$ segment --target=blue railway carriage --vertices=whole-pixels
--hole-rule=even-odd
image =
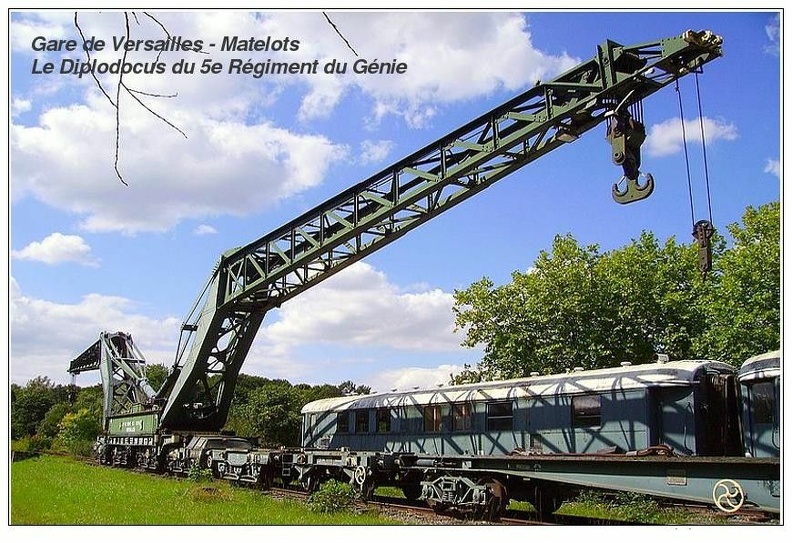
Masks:
[[[326,399],[310,402],[302,410],[302,444],[307,449],[338,449],[344,447],[356,451],[378,451],[435,455],[500,455],[518,452],[529,454],[626,452],[670,446],[677,454],[705,456],[742,456],[736,372],[729,365],[714,361],[694,360],[632,365],[625,363],[616,368],[569,372],[564,374],[528,377],[511,380],[439,387],[434,389]]]
[[[781,439],[780,433],[781,401],[781,361],[781,351],[773,351],[749,358],[742,365],[738,373],[742,399],[743,429],[746,455],[757,457],[780,457]]]

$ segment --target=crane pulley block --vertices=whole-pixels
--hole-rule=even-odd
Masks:
[[[624,173],[621,179],[613,185],[612,192],[613,198],[617,203],[624,204],[642,200],[650,196],[654,189],[654,180],[650,173],[644,176],[647,181],[643,184],[639,183],[641,158],[640,149],[646,138],[646,132],[644,124],[625,111],[620,111],[616,109],[610,114],[607,137],[612,149],[612,159],[615,164],[622,167]]]
[[[708,220],[701,220],[695,223],[693,231],[693,236],[697,243],[698,247],[698,266],[703,278],[712,268],[712,249],[710,241],[715,231],[713,224]]]

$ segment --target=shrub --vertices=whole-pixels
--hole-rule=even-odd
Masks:
[[[355,500],[355,492],[349,484],[340,482],[335,480],[331,480],[322,484],[318,491],[312,494],[308,502],[309,507],[313,512],[320,513],[332,513],[350,510]]]
[[[188,471],[187,476],[190,481],[198,483],[211,481],[213,478],[212,470],[208,468],[201,468],[198,464],[194,464],[190,466]]]
[[[52,445],[52,439],[46,436],[38,434],[30,437],[27,441],[27,452],[36,453],[50,449]]]
[[[101,429],[98,423],[88,409],[83,408],[74,413],[69,413],[64,416],[59,426],[58,440],[68,452],[80,456],[90,456],[94,442]]]

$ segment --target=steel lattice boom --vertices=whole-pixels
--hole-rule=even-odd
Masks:
[[[608,40],[598,47],[595,57],[545,83],[541,83],[327,201],[254,242],[223,254],[211,278],[202,311],[183,326],[184,339],[172,373],[156,396],[164,405],[159,425],[170,430],[217,431],[225,423],[238,373],[266,312],[398,238],[520,168],[598,125],[616,110],[640,104],[643,99],[688,73],[700,71],[703,65],[721,55],[721,38],[709,32],[687,32],[680,36],[627,47]]]

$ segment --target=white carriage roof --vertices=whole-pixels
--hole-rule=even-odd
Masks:
[[[507,400],[515,398],[594,393],[609,391],[624,391],[655,386],[664,387],[686,385],[696,380],[702,370],[719,373],[733,373],[734,369],[727,364],[708,360],[690,360],[625,366],[603,369],[579,371],[562,374],[519,378],[508,380],[445,386],[431,389],[384,393],[323,399],[312,402],[303,407],[302,414],[343,410],[466,402]]]
[[[743,363],[739,371],[739,380],[744,382],[775,377],[780,375],[780,368],[781,350],[776,350],[751,357]]]

